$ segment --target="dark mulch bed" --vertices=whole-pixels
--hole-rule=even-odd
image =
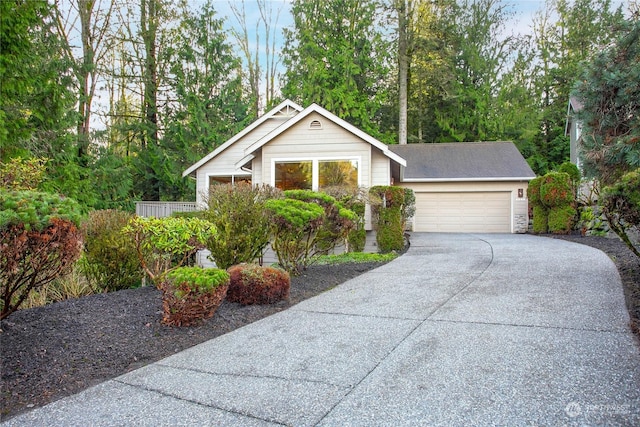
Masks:
[[[213,317],[200,326],[184,328],[167,327],[160,325],[161,311],[161,293],[150,287],[96,295],[16,312],[0,325],[1,376],[0,383],[0,419],[10,417],[36,406],[40,406],[160,359],[253,322],[327,290],[380,264],[346,264],[331,266],[313,266],[302,275],[292,280],[290,301],[266,306],[243,306],[225,301]],[[624,286],[626,299],[635,332],[640,336],[640,262],[620,240],[597,237],[565,236],[552,236],[596,247],[609,255],[618,267]]]
[[[84,389],[231,331],[289,307],[381,265],[380,263],[349,264],[314,266],[292,280],[289,300],[270,305],[243,306],[224,301],[214,316],[199,326],[179,328],[162,326],[160,322],[162,310],[161,294],[154,286],[94,295],[37,308],[21,310],[11,315],[0,324],[0,372],[0,421],[30,409],[78,392]]]

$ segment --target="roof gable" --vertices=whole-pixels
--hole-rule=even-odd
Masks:
[[[193,173],[199,168],[221,153],[234,143],[241,139],[268,120],[274,118],[288,118],[293,117],[303,111],[302,107],[290,100],[286,100],[256,120],[247,127],[238,133],[194,164],[184,171],[181,176],[185,177]]]
[[[268,143],[292,127],[306,118],[314,112],[329,120],[380,150],[386,156],[403,166],[406,166],[406,160],[399,155],[390,150],[388,146],[380,141],[316,104],[312,104],[280,126],[258,140],[245,149],[245,155],[247,159],[254,153]],[[243,158],[239,163],[244,162]]]
[[[514,144],[510,142],[470,142],[466,143],[447,143],[394,145],[389,148],[409,161],[404,169],[401,178],[403,182],[458,181],[486,181],[529,180],[535,178],[535,174]]]

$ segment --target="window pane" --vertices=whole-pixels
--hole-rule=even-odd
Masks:
[[[322,190],[323,188],[336,186],[353,188],[358,186],[358,161],[342,160],[332,160],[330,161],[319,161],[319,189]]]
[[[312,189],[312,161],[304,161],[302,162],[279,162],[275,164],[275,187],[282,190],[299,189]]]

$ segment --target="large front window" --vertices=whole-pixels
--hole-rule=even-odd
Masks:
[[[341,187],[354,188],[358,186],[358,161],[342,160],[324,160],[318,162],[319,170],[319,190],[321,191],[329,187]]]
[[[310,189],[322,191],[330,187],[341,187],[354,188],[359,185],[359,160],[353,159],[320,159],[322,160],[278,161],[274,162],[274,186],[282,190],[299,189]]]
[[[301,189],[312,189],[312,161],[299,161],[297,162],[279,162],[275,163],[275,187],[282,190]]]

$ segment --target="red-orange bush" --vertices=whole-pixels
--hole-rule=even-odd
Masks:
[[[58,218],[51,218],[48,225],[40,230],[26,228],[24,223],[8,225],[0,228],[0,271],[1,297],[0,319],[4,319],[17,309],[27,297],[30,291],[43,286],[70,270],[81,253],[82,245],[82,237],[81,233],[72,221]]]
[[[229,268],[228,272],[230,276],[230,284],[227,293],[227,300],[245,305],[260,304],[270,304],[289,298],[290,284],[290,275],[285,271],[271,267],[263,267],[256,264],[240,264]]]

